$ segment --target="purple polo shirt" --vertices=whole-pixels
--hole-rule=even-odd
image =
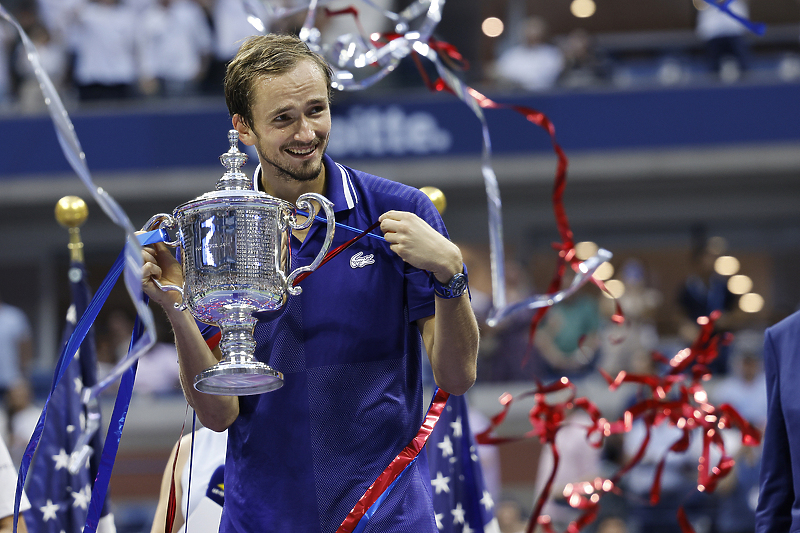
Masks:
[[[403,262],[384,241],[364,237],[301,282],[302,294],[291,297],[280,311],[259,314],[254,334],[258,344],[255,356],[284,374],[284,387],[266,394],[240,397],[240,415],[230,427],[225,478],[225,505],[220,532],[263,532],[334,533],[361,496],[397,454],[414,438],[423,420],[421,337],[415,321],[434,314],[434,295],[428,274]],[[447,236],[438,212],[426,195],[417,189],[344,167],[325,155],[328,197],[333,203],[337,222],[364,230],[388,210],[412,211]],[[437,532],[431,499],[428,468],[424,452],[404,475],[368,523],[364,533]],[[315,223],[302,244],[292,236],[292,267],[311,264],[325,238],[325,223]],[[332,249],[357,235],[337,227]]]

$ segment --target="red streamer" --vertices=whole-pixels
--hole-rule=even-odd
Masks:
[[[602,494],[615,490],[621,477],[641,461],[650,442],[652,428],[665,422],[682,430],[681,437],[674,442],[659,460],[650,492],[650,503],[654,505],[660,500],[661,478],[668,452],[682,453],[687,451],[694,430],[702,431],[702,452],[698,462],[697,489],[713,493],[719,481],[731,471],[735,460],[726,454],[721,432],[727,428],[736,428],[741,432],[743,445],[758,446],[761,438],[760,432],[748,422],[729,404],[717,406],[710,404],[702,382],[710,377],[707,365],[716,358],[719,345],[729,340],[726,335],[714,332],[714,325],[719,313],[700,319],[701,330],[691,347],[683,350],[668,360],[655,352],[652,358],[667,363],[668,369],[663,375],[620,372],[613,378],[601,369],[600,373],[606,379],[610,391],[616,391],[623,383],[632,383],[649,390],[650,395],[627,409],[620,419],[612,422],[604,419],[595,404],[586,398],[575,398],[574,385],[565,378],[546,386],[539,383],[534,391],[523,393],[520,397],[534,395],[536,402],[529,415],[532,430],[520,436],[499,438],[492,436],[506,418],[513,400],[508,393],[499,398],[504,409],[490,420],[490,426],[475,437],[478,444],[499,444],[535,437],[552,449],[554,458],[558,457],[555,436],[564,423],[564,412],[569,409],[581,409],[589,415],[592,423],[587,429],[587,441],[593,446],[601,446],[605,437],[630,431],[635,419],[641,419],[645,425],[645,436],[635,456],[609,478],[568,485],[563,491],[569,505],[584,512],[568,526],[568,532],[575,533],[596,518]],[[541,515],[543,504],[549,497],[558,462],[556,458],[554,466],[529,522],[528,533],[538,524],[545,532],[554,532],[549,517]],[[546,402],[545,395],[570,388],[571,394],[566,400],[552,404]],[[678,521],[683,533],[694,533],[683,509],[678,509]],[[721,457],[715,466],[711,464],[711,445],[718,449]]]
[[[450,394],[438,388],[433,402],[419,431],[415,437],[387,467],[372,484],[362,496],[339,527],[336,533],[351,533],[368,510],[388,487],[417,456],[424,446],[435,426],[446,404]]]

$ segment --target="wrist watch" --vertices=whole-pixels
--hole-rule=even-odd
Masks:
[[[463,265],[462,272],[457,273],[445,284],[440,283],[432,273],[431,276],[435,294],[441,298],[447,299],[461,297],[468,288],[468,278],[466,265]]]

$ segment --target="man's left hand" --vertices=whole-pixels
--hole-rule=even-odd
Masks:
[[[390,245],[391,250],[398,254],[404,261],[417,268],[431,272],[440,282],[446,283],[457,273],[462,271],[463,265],[461,252],[458,247],[415,214],[403,211],[388,211],[379,218],[380,226],[385,238]]]

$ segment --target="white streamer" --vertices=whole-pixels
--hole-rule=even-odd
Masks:
[[[123,277],[129,295],[144,326],[143,334],[130,351],[126,358],[121,361],[104,380],[85,390],[82,399],[88,411],[88,420],[100,412],[96,397],[117,379],[143,354],[156,342],[155,328],[152,314],[148,306],[144,303],[141,284],[143,262],[139,243],[133,226],[122,208],[106,191],[94,184],[83,152],[72,123],[60,97],[52,82],[41,64],[39,55],[34,44],[15,18],[0,3],[0,15],[16,28],[43,94],[45,104],[54,124],[60,146],[69,164],[78,175],[102,209],[113,222],[124,230],[126,235],[126,243],[124,248],[125,262]],[[88,424],[78,442],[87,442],[98,428],[99,424]],[[81,446],[73,454],[73,463],[76,458],[75,454],[81,454]]]
[[[338,37],[333,45],[320,46],[320,32],[314,25],[316,8],[326,4],[331,0],[312,0],[307,7],[287,9],[272,7],[267,0],[261,0],[267,11],[276,18],[298,13],[305,9],[309,10],[299,37],[326,59],[334,72],[333,87],[340,90],[359,90],[367,88],[388,75],[413,50],[433,63],[439,75],[453,91],[473,112],[481,123],[482,139],[481,171],[487,196],[492,288],[492,305],[487,322],[492,327],[518,310],[551,306],[569,296],[591,279],[591,275],[598,266],[613,257],[609,251],[601,249],[596,255],[580,265],[580,270],[569,287],[554,294],[537,295],[511,306],[507,306],[504,256],[502,205],[497,178],[492,165],[491,138],[487,122],[480,104],[470,93],[466,84],[444,65],[438,54],[428,43],[440,20],[445,0],[416,0],[399,14],[384,10],[369,0],[361,0],[381,12],[395,24],[395,31],[401,35],[379,48],[359,35],[346,34]],[[358,81],[353,71],[376,65],[380,67],[379,71]],[[413,22],[424,14],[424,19],[412,30]],[[589,269],[588,275],[582,269]],[[242,0],[249,3],[255,0]]]

